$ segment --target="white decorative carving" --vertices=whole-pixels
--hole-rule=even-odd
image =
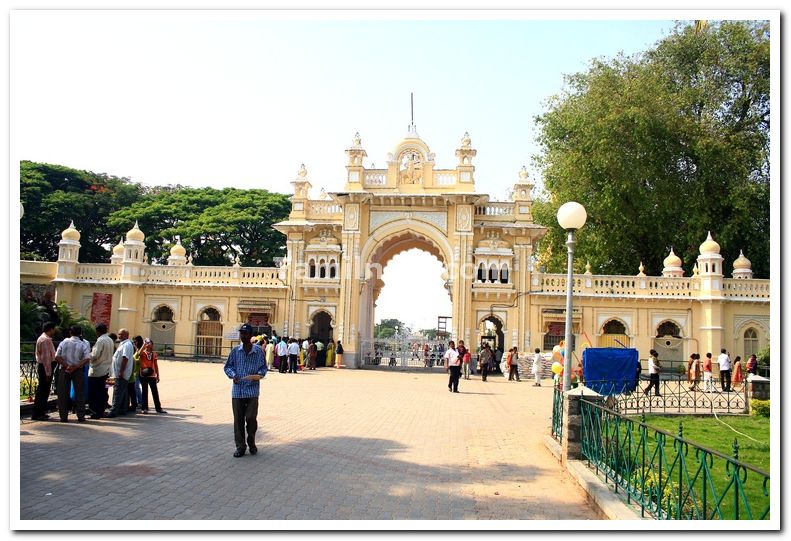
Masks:
[[[622,311],[597,311],[596,316],[597,327],[595,332],[599,333],[604,323],[611,319],[615,319],[623,322],[626,326],[626,334],[630,335],[635,334],[633,323],[634,312],[626,312]]]
[[[469,206],[461,206],[457,208],[457,216],[456,229],[459,231],[470,231],[471,227],[471,211]]]
[[[682,336],[691,336],[687,328],[687,321],[686,312],[677,312],[669,311],[667,312],[656,312],[652,313],[652,327],[651,332],[654,332],[662,322],[669,320],[678,324],[682,332]]]
[[[741,337],[745,327],[752,323],[754,323],[761,328],[764,333],[768,335],[770,330],[770,320],[769,316],[753,315],[736,315],[733,320],[733,332],[734,330],[733,338],[736,339]]]
[[[384,224],[392,221],[404,219],[408,214],[410,219],[420,220],[431,224],[440,229],[443,233],[447,233],[447,213],[443,212],[421,211],[413,211],[409,213],[398,211],[372,211],[370,215],[370,229],[372,231]]]

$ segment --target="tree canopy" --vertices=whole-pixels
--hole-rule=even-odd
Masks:
[[[165,264],[177,235],[196,265],[230,265],[239,256],[241,266],[271,266],[275,258],[285,253],[285,237],[271,228],[272,224],[287,218],[290,211],[288,196],[261,189],[245,190],[236,189],[190,188],[175,186],[145,188],[124,178],[73,169],[62,166],[22,161],[21,166],[21,198],[26,212],[21,224],[21,254],[23,259],[56,260],[60,233],[73,220],[81,235],[80,262],[108,263],[112,248],[137,221],[146,236],[145,242],[149,261]]]
[[[535,220],[549,228],[539,250],[539,263],[549,272],[564,272],[566,263],[565,234],[557,223],[556,211],[563,202],[574,200],[586,206],[589,221],[577,234],[576,271],[580,271],[589,260],[596,274],[636,274],[642,260],[647,274],[659,275],[671,246],[681,258],[687,275],[691,274],[700,246],[710,231],[721,247],[726,272],[743,249],[757,277],[769,278],[769,23],[757,21],[730,21],[705,25],[679,24],[672,33],[643,54],[593,60],[588,71],[567,77],[564,91],[549,99],[547,112],[537,117],[541,153],[535,160],[543,176],[546,193],[534,203]]]

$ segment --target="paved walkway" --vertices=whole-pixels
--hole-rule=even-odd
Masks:
[[[590,519],[599,518],[580,488],[561,468],[542,442],[551,420],[552,387],[506,381],[502,376],[461,381],[459,395],[447,392],[447,377],[441,374],[325,368],[293,375],[270,372],[263,382],[259,413],[258,455],[234,458],[230,387],[220,364],[161,361],[163,406],[170,415],[137,415],[78,424],[72,414],[69,423],[21,421],[20,519]]]

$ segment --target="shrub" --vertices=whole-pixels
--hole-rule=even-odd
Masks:
[[[752,399],[751,404],[752,414],[768,418],[770,417],[770,400],[762,400]]]
[[[759,366],[770,366],[770,348],[768,344],[767,346],[759,351],[756,355],[757,361]]]

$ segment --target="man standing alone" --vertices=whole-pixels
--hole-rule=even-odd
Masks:
[[[450,341],[448,348],[444,355],[444,362],[446,371],[450,373],[448,386],[448,390],[458,394],[458,387],[461,371],[461,360],[456,349],[453,341]]]
[[[233,380],[232,393],[232,408],[234,420],[234,435],[236,450],[232,456],[239,458],[244,455],[246,450],[245,442],[252,456],[256,454],[255,435],[257,428],[257,417],[260,388],[259,382],[266,374],[267,368],[263,352],[259,346],[251,343],[252,327],[245,323],[239,328],[240,345],[232,349],[224,366],[224,371],[229,378]],[[245,440],[245,423],[247,435]]]
[[[96,331],[99,336],[92,351],[88,376],[89,380],[88,391],[89,395],[88,400],[92,419],[98,419],[102,417],[104,412],[105,406],[108,402],[108,393],[105,384],[108,377],[112,363],[114,343],[107,333],[107,326],[103,323],[99,323],[96,327]]]
[[[62,365],[58,383],[58,408],[61,422],[68,422],[70,384],[73,383],[76,406],[76,411],[79,422],[85,422],[85,401],[83,387],[85,383],[83,375],[83,366],[90,361],[90,346],[88,342],[82,339],[82,328],[74,324],[70,329],[70,337],[60,343],[56,352],[55,361]]]
[[[115,379],[113,397],[112,407],[107,417],[113,418],[119,415],[125,415],[128,408],[128,387],[133,369],[133,363],[134,347],[130,339],[128,330],[123,328],[118,331],[118,337],[121,342],[115,352],[112,363],[112,374]]]
[[[720,369],[720,375],[722,390],[724,392],[731,392],[731,360],[725,348],[721,348],[721,353],[718,357],[718,361]]]
[[[32,420],[36,420],[41,421],[50,418],[46,413],[46,409],[52,382],[53,363],[55,362],[56,351],[52,340],[55,330],[55,325],[51,322],[46,322],[43,327],[43,331],[36,343],[35,356],[37,364],[38,385],[36,391],[32,416]]]

